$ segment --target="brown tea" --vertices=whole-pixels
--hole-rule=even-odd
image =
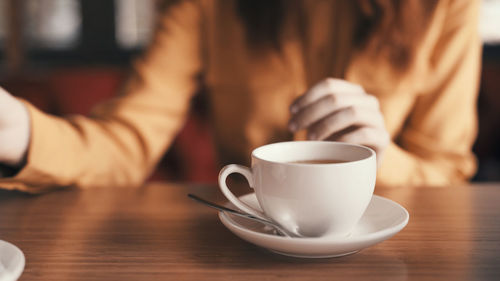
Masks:
[[[292,161],[288,163],[308,164],[324,164],[343,163],[348,162],[350,161],[335,159],[313,159],[309,160],[306,160]]]

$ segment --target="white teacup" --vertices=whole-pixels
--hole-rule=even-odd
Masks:
[[[327,237],[347,236],[362,216],[372,197],[376,178],[376,153],[371,149],[363,146],[344,143],[324,141],[292,141],[265,145],[255,149],[252,153],[252,168],[233,164],[223,167],[219,175],[219,184],[220,188],[229,201],[243,211],[258,217],[275,221],[290,232],[309,237]],[[229,189],[226,183],[227,177],[233,173],[240,173],[248,180],[250,187],[254,189],[259,203],[264,212],[254,209],[238,199]],[[335,160],[346,161],[341,163],[313,164],[292,162],[308,160]]]

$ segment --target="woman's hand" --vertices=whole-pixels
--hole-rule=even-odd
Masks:
[[[13,97],[2,88],[0,86],[0,163],[14,167],[18,167],[22,165],[29,145],[30,137],[30,121],[29,114],[24,104]]]
[[[320,82],[307,91],[306,93],[295,100],[290,107],[292,116],[289,122],[289,128],[293,133],[303,129],[307,129],[307,137],[311,140],[326,140],[339,141],[357,144],[365,145],[374,149],[377,154],[377,160],[380,165],[384,150],[390,144],[390,137],[384,125],[384,120],[380,110],[377,98],[371,95],[367,94],[361,86],[342,80],[329,78]]]

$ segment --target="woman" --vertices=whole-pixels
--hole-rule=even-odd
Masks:
[[[379,162],[378,182],[384,185],[443,185],[466,180],[475,172],[475,161],[471,149],[476,133],[475,103],[477,91],[480,54],[480,43],[477,33],[478,1],[419,1],[415,0],[303,1],[220,1],[201,0],[197,1],[176,1],[166,6],[153,43],[143,57],[134,64],[134,74],[125,87],[124,95],[98,107],[90,118],[79,116],[63,119],[44,114],[26,102],[20,102],[4,92],[0,93],[0,162],[21,169],[15,176],[0,179],[0,187],[35,192],[58,186],[119,186],[140,184],[152,170],[181,127],[189,107],[190,97],[202,86],[208,89],[217,143],[222,163],[246,163],[253,148],[271,142],[302,138],[343,141],[368,145],[376,150]]]

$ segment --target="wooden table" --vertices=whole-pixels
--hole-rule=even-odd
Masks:
[[[188,191],[215,201],[224,202],[223,197],[215,186],[196,186],[185,184],[152,183],[137,189],[98,189],[84,190],[68,189],[37,196],[5,191],[0,191],[0,238],[15,244],[24,251],[27,261],[21,280],[309,280],[500,280],[500,184],[477,185],[439,189],[423,188],[411,188],[387,190],[377,188],[377,194],[393,199],[406,207],[410,214],[410,222],[404,230],[391,239],[353,255],[340,258],[312,260],[291,258],[277,255],[247,243],[230,233],[219,221],[215,211],[199,205],[186,198]]]

